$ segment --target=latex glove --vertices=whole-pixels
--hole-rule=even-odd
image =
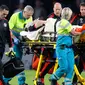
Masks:
[[[11,51],[13,51],[13,47],[10,47],[9,49],[9,53]]]
[[[11,47],[10,47],[8,52],[5,52],[5,55],[9,57],[11,57],[9,55],[13,52],[13,48]]]
[[[11,47],[9,52],[5,52],[5,55],[12,58],[13,57],[15,57],[15,52],[13,51],[13,47],[12,49]]]
[[[19,44],[19,38],[18,40],[15,36],[15,38],[12,39],[14,39],[14,43],[17,44]]]
[[[25,28],[29,28],[29,27],[34,25],[33,22],[30,22],[26,24],[25,27]]]

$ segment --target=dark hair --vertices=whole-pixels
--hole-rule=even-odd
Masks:
[[[0,8],[0,10],[4,10],[4,9],[9,11],[9,8],[5,5],[1,5]]]
[[[80,5],[81,6],[85,6],[85,2],[81,2]]]

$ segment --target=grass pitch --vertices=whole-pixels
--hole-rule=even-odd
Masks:
[[[33,84],[33,80],[35,77],[35,72],[37,71],[33,70],[25,70],[26,79],[26,83],[29,85],[35,85]],[[12,85],[18,85],[18,80],[16,76],[13,78],[12,79],[9,83]],[[50,83],[48,79],[49,79],[50,75],[51,74],[48,74],[46,75],[44,81],[45,79],[45,85],[50,85]],[[62,78],[57,82],[61,85],[62,85],[63,80],[65,79],[63,78]],[[85,72],[83,72],[82,74],[82,78],[83,76],[85,79]]]

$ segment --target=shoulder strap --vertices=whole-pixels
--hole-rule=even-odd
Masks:
[[[56,33],[57,35],[56,27],[56,23],[61,19],[56,19],[54,26],[54,41],[56,41]]]

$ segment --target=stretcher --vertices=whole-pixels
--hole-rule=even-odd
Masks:
[[[48,41],[50,42],[42,41],[43,42],[39,41],[26,41],[27,44],[32,47],[33,45],[37,45],[37,48],[41,48],[41,51],[39,63],[37,69],[35,76],[35,78],[33,82],[34,82],[34,85],[38,85],[38,81],[40,70],[42,64],[43,58],[43,52],[45,48],[51,48],[55,49],[56,45],[56,42],[52,42]],[[77,76],[78,80],[78,82],[82,83],[81,84],[81,85],[85,85],[85,78],[82,77],[78,70],[76,65],[74,65],[74,70]],[[58,67],[58,60],[56,58],[56,61],[54,62],[56,62],[54,67],[54,71],[52,72],[55,72]],[[76,56],[75,57],[76,59]]]
[[[50,48],[50,47],[52,48],[55,49],[56,46],[56,42],[54,41],[53,40],[52,37],[54,37],[54,34],[55,34],[54,29],[52,29],[52,28],[54,28],[54,24],[53,27],[50,27],[49,25],[51,24],[48,23],[47,28],[45,30],[43,37],[46,37],[46,36],[48,37],[47,39],[46,38],[44,40],[39,39],[39,37],[40,35],[38,36],[38,34],[40,33],[41,30],[44,29],[43,28],[35,33],[34,32],[29,34],[29,32],[26,32],[25,33],[23,32],[21,33],[21,35],[25,34],[26,37],[26,33],[27,33],[27,36],[29,39],[32,39],[31,37],[33,37],[33,40],[28,40],[25,42],[31,48],[33,45],[38,45],[36,46],[37,48],[41,48],[40,60],[39,60],[39,63],[37,68],[37,70],[35,75],[35,79],[34,79],[34,85],[38,85],[38,78],[39,78],[40,68],[41,68],[42,62],[43,61],[43,52],[45,48],[47,48],[47,47]],[[77,68],[76,65],[74,65],[74,70],[78,78],[78,81],[80,81],[82,83],[82,85],[85,85],[85,81],[81,81],[81,80],[84,80],[84,78],[79,73]],[[57,69],[58,66],[58,60],[57,59],[55,64],[54,71],[53,72],[55,72],[55,70]],[[78,36],[78,38],[74,39],[75,44],[79,40],[80,36]],[[49,31],[49,29],[48,28],[51,28],[51,30]],[[34,37],[34,36],[36,36]],[[49,26],[49,27],[48,27]],[[49,32],[48,31],[49,31]],[[57,36],[56,36],[57,37]],[[52,41],[51,41],[52,40]],[[43,49],[43,50],[42,49]]]
[[[57,42],[47,42],[41,41],[43,42],[37,41],[29,41],[25,42],[29,44],[29,46],[36,45],[37,45],[36,48],[41,48],[41,50],[39,62],[35,76],[34,81],[33,79],[34,85],[38,85],[38,80],[41,67],[43,60],[43,53],[45,48],[54,48],[55,50],[55,43]],[[48,62],[49,62],[49,61],[48,60]]]

